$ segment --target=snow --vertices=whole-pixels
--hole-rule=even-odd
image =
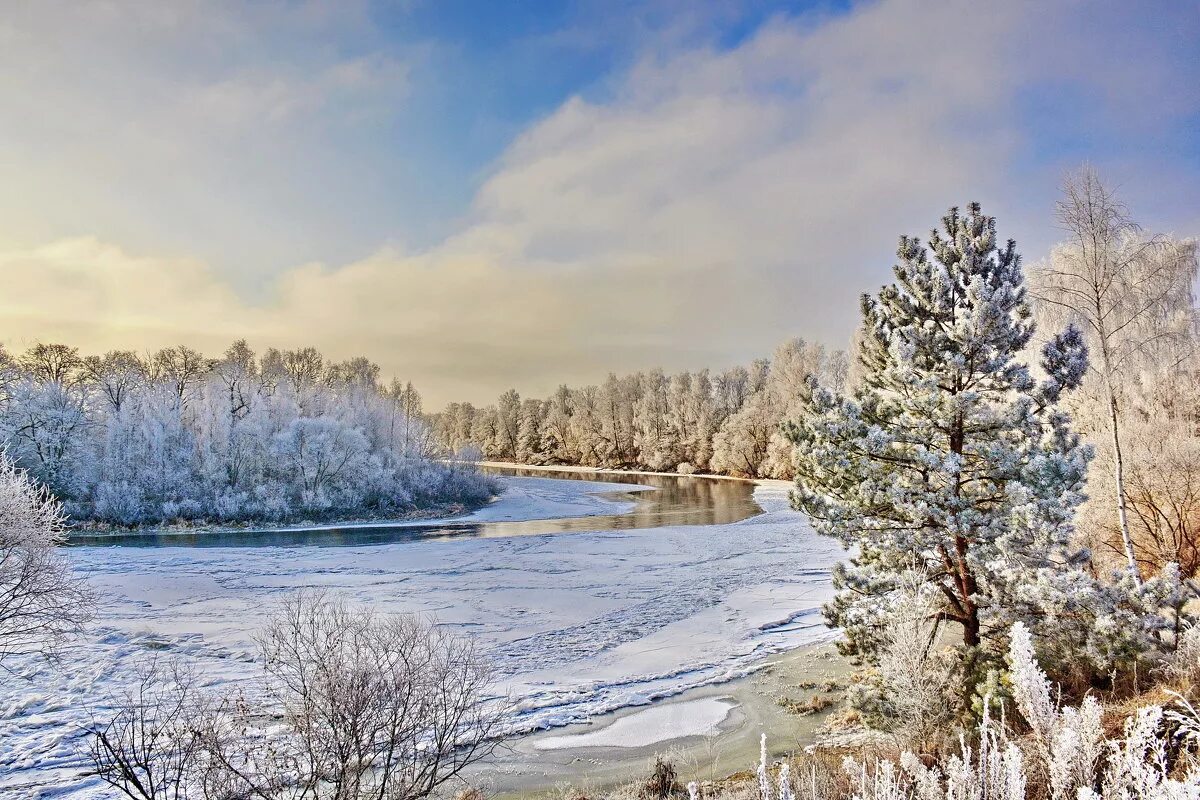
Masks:
[[[498,500],[460,519],[465,522],[488,522],[550,519],[627,513],[635,506],[631,501],[611,499],[597,495],[651,490],[651,487],[629,484],[547,478],[531,478],[505,477],[505,490]]]
[[[682,737],[707,735],[716,731],[736,705],[728,700],[719,698],[700,698],[695,700],[652,707],[621,718],[598,730],[586,733],[544,738],[534,744],[537,750],[553,750],[586,747],[638,748]]]
[[[215,687],[260,678],[253,637],[265,611],[296,587],[323,587],[386,612],[418,612],[477,637],[499,667],[498,687],[520,701],[514,725],[524,731],[564,725],[743,675],[759,667],[767,655],[831,636],[821,622],[819,608],[832,595],[828,572],[842,552],[834,541],[816,536],[801,517],[788,509],[785,483],[757,486],[754,498],[766,512],[734,524],[488,538],[471,538],[340,547],[80,548],[70,551],[75,564],[104,595],[95,626],[58,664],[19,661],[11,666],[28,677],[0,676],[0,795],[18,797],[107,797],[94,778],[86,777],[82,729],[92,714],[104,718],[106,699],[129,681],[138,659],[154,652],[187,659]],[[596,497],[614,484],[512,477],[505,497],[478,513],[492,519],[521,519],[565,514],[608,514],[629,509],[629,502]],[[712,721],[716,711],[709,704],[696,712],[693,727]]]

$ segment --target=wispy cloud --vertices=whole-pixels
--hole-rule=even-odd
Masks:
[[[279,269],[256,296],[232,287],[225,264],[197,260],[186,247],[128,245],[119,228],[46,246],[25,242],[0,257],[0,274],[19,283],[20,293],[3,298],[9,338],[60,336],[97,347],[161,344],[181,339],[213,350],[239,335],[263,345],[315,343],[338,355],[366,352],[393,373],[419,381],[435,399],[485,399],[507,385],[544,393],[558,381],[598,381],[608,369],[720,365],[762,353],[782,337],[799,334],[839,344],[850,332],[857,294],[885,280],[897,234],[923,232],[950,203],[980,199],[1034,258],[1054,239],[1049,212],[1061,172],[1086,155],[1109,169],[1154,223],[1174,227],[1200,224],[1194,212],[1154,204],[1154,197],[1186,198],[1197,209],[1197,160],[1166,164],[1148,142],[1169,140],[1186,148],[1181,128],[1200,111],[1195,88],[1200,72],[1176,33],[1198,24],[1181,8],[1177,19],[1129,17],[1117,7],[883,1],[841,13],[775,17],[734,47],[689,42],[651,50],[601,95],[577,95],[522,132],[488,172],[457,232],[417,252],[379,242],[362,242],[370,257]],[[298,137],[297,128],[322,122],[343,97],[344,112],[404,93],[413,78],[402,63],[356,52],[290,74],[259,64],[205,83],[188,105],[194,120],[223,115]],[[309,195],[293,223],[297,237],[330,205],[370,204],[370,196],[335,183],[326,196]],[[1051,119],[1054,98],[1084,98],[1075,119]],[[288,151],[300,172],[324,154],[310,143]],[[228,156],[276,193],[288,187],[244,164]],[[232,185],[210,199],[217,203],[238,193]],[[187,215],[173,212],[163,217],[186,228]]]

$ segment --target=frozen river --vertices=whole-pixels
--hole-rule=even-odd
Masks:
[[[62,664],[18,663],[25,676],[0,676],[0,792],[7,796],[106,797],[84,773],[80,727],[92,712],[102,717],[107,695],[128,679],[134,664],[151,651],[186,658],[212,685],[257,678],[252,637],[264,610],[298,587],[321,587],[385,611],[419,612],[478,638],[497,664],[502,689],[521,699],[516,726],[532,729],[566,724],[744,674],[772,653],[828,637],[819,608],[829,596],[829,570],[842,553],[835,543],[814,535],[801,517],[787,508],[786,485],[759,485],[711,479],[624,475],[617,477],[591,475],[589,480],[519,476],[503,477],[507,490],[497,502],[452,524],[296,531],[235,541],[185,539],[154,542],[155,546],[78,546],[70,550],[73,561],[104,597],[91,633],[68,650]]]

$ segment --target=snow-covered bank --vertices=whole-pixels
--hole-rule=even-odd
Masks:
[[[736,705],[727,699],[710,697],[691,700],[686,702],[652,707],[620,719],[605,727],[591,732],[542,738],[533,745],[536,750],[554,750],[595,747],[639,748],[676,738],[713,734]]]
[[[766,513],[733,524],[434,542],[420,541],[361,547],[181,548],[79,548],[70,555],[106,598],[92,634],[68,652],[63,665],[39,665],[29,682],[5,675],[0,686],[0,787],[14,796],[105,797],[83,771],[80,729],[91,707],[103,716],[103,697],[128,680],[138,656],[161,651],[188,659],[213,685],[256,678],[252,637],[265,609],[293,588],[319,585],[385,611],[412,611],[435,615],[443,624],[474,633],[496,660],[503,685],[521,700],[519,725],[528,729],[562,724],[747,673],[769,654],[828,636],[817,611],[829,595],[829,569],[840,553],[835,543],[816,537],[799,516],[788,510],[784,486],[758,486],[754,497]],[[613,502],[590,493],[614,491],[614,484],[515,477],[505,499],[477,513],[557,515],[565,511],[613,514]]]
[[[652,491],[651,487],[607,482],[544,478],[504,477],[504,493],[491,503],[467,515],[454,519],[463,522],[484,522],[532,520],[595,516],[626,513],[633,509],[634,502],[611,497],[617,493],[640,491]]]
[[[705,473],[685,473],[666,471],[635,470],[571,465],[533,465],[507,461],[480,461],[476,462],[468,462],[480,467],[531,471],[549,473],[564,473],[627,476],[648,476],[693,477],[716,480],[733,481],[748,483],[760,483],[758,480],[719,474]]]
[[[618,493],[648,490],[653,487],[596,482],[505,477],[503,492],[489,502],[473,511],[446,516],[413,516],[408,518],[351,520],[259,526],[248,525],[234,526],[213,525],[147,528],[134,531],[124,530],[102,531],[85,530],[72,538],[89,546],[103,546],[104,537],[120,538],[140,534],[192,536],[208,534],[254,534],[268,532],[300,533],[339,530],[413,528],[427,527],[441,523],[466,524],[481,522],[516,521],[573,518],[628,513],[636,504],[611,496]]]

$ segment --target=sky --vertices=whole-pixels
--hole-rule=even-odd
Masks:
[[[6,0],[0,7],[0,339],[18,352],[36,341],[66,341],[88,353],[187,344],[216,356],[237,337],[257,348],[315,346],[337,359],[366,354],[388,375],[415,382],[433,406],[452,400],[488,402],[506,388],[543,396],[559,384],[599,383],[610,370],[721,368],[760,357],[789,336],[843,347],[856,324],[857,298],[888,280],[899,235],[927,233],[949,206],[979,201],[1032,264],[1060,237],[1052,209],[1064,175],[1086,162],[1096,167],[1148,229],[1200,236],[1200,2],[922,2],[685,2],[681,0],[441,1]]]

